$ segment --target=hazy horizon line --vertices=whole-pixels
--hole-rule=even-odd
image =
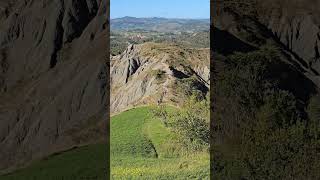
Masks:
[[[157,16],[147,16],[143,17],[129,16],[123,16],[119,17],[110,17],[110,20],[116,19],[127,18],[125,17],[138,18],[156,18],[171,19],[192,19],[199,20],[206,19],[204,20],[210,19],[210,17],[204,18],[206,17],[173,17]]]

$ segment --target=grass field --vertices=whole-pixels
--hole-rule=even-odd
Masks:
[[[19,170],[11,174],[0,176],[0,180],[76,180],[80,179],[101,180],[105,180],[107,177],[106,169],[107,165],[107,156],[106,152],[107,144],[96,144],[78,148],[48,157],[48,158],[35,162],[28,167],[24,169]]]
[[[111,124],[111,175],[112,179],[209,179],[209,154],[205,152],[199,152],[189,153],[178,140],[179,136],[164,126],[160,120],[151,118],[150,111],[150,107],[141,107],[126,111],[116,116],[112,117]],[[107,179],[106,168],[107,164],[106,144],[96,144],[77,148],[50,156],[42,160],[33,163],[28,167],[17,171],[11,174],[0,176],[0,180],[76,180],[80,179],[101,180]]]
[[[111,142],[110,146],[112,154],[111,155],[111,171],[112,179],[209,179],[209,154],[205,152],[193,152],[192,155],[186,156],[189,154],[183,146],[178,141],[178,135],[175,134],[163,125],[160,120],[152,118],[150,114],[150,107],[142,107],[138,108],[132,109],[111,118]]]

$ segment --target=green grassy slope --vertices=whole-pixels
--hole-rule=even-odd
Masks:
[[[111,118],[111,173],[113,179],[209,179],[209,153],[195,153],[188,157],[185,152],[184,148],[177,141],[178,136],[164,126],[160,120],[152,118],[150,114],[150,107],[140,107],[122,113]]]
[[[130,110],[112,118],[110,132],[111,130],[111,137],[110,146],[112,157],[113,155],[122,156],[129,156],[133,157],[137,156],[148,157],[154,157],[157,155],[153,146],[149,139],[142,133],[143,126],[146,122],[148,115],[148,108],[140,108],[138,109]]]
[[[19,170],[11,174],[0,176],[0,180],[75,180],[82,179],[103,180],[107,178],[106,170],[107,156],[106,152],[107,144],[97,144],[78,148],[50,156],[47,158],[39,161],[32,164],[28,167],[24,169]]]
[[[209,154],[198,152],[188,157],[186,151],[177,140],[178,136],[163,125],[160,120],[151,118],[150,111],[150,107],[142,107],[129,110],[113,117],[111,123],[111,171],[113,179],[209,179]],[[47,158],[33,163],[28,167],[17,171],[11,174],[0,176],[0,180],[43,180],[64,179],[68,180],[87,179],[107,179],[106,168],[106,144],[97,144],[78,148],[50,156]]]

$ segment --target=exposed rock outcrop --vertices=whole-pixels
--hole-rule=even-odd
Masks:
[[[200,85],[194,87],[204,93],[208,91],[210,75],[209,66],[210,59],[209,56],[209,49],[190,49],[168,44],[147,43],[139,45],[131,45],[121,54],[111,58],[111,113],[115,113],[136,105],[148,104],[152,103],[154,104],[160,102],[178,104],[183,100],[183,92],[178,91],[179,82],[194,77],[195,77],[194,81]]]
[[[320,72],[319,66],[320,57],[319,53],[320,49],[320,26],[319,11],[313,8],[320,6],[320,0],[299,1],[297,0],[289,3],[289,1],[285,2],[277,1],[273,2],[273,9],[268,9],[260,18],[262,23],[269,29],[270,29],[275,36],[279,41],[283,43],[286,48],[297,55],[298,57],[303,59],[306,63],[318,73]]]
[[[320,4],[320,0],[309,0],[308,2],[296,0],[292,1],[269,0],[265,1],[257,0],[244,0],[242,1],[229,1],[217,2],[217,9],[214,20],[214,25],[217,29],[215,34],[221,34],[216,36],[218,40],[222,33],[228,34],[233,37],[232,42],[233,46],[239,45],[233,49],[236,51],[245,51],[260,47],[269,43],[275,44],[282,49],[283,53],[288,58],[289,64],[293,64],[298,68],[320,88],[320,58],[319,54],[320,50],[320,28],[319,13],[315,7]],[[223,52],[220,45],[218,51]],[[223,44],[222,41],[215,44]]]
[[[106,139],[106,122],[108,118],[108,91],[109,67],[107,62],[108,54],[108,10],[106,1],[96,0],[19,0],[10,2],[10,6],[5,10],[8,16],[0,20],[0,162],[0,169],[13,169],[20,165],[24,165],[32,160],[46,156],[54,152],[68,149],[72,147]]]

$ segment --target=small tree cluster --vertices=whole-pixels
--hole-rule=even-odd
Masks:
[[[215,109],[213,114],[212,129],[213,138],[211,142],[212,150],[212,174],[215,179],[319,179],[320,175],[319,170],[320,164],[318,160],[320,156],[319,122],[320,106],[319,96],[316,96],[310,100],[309,106],[303,108],[299,108],[299,99],[291,91],[280,88],[279,82],[270,75],[274,72],[274,67],[279,67],[281,60],[279,56],[274,49],[264,49],[255,52],[245,53],[238,53],[229,57],[226,61],[226,66],[217,79],[215,90]],[[304,116],[307,112],[308,117]],[[303,109],[307,109],[306,113]]]
[[[209,116],[210,112],[208,100],[206,99],[199,99],[199,97],[195,95],[191,95],[186,101],[182,107],[169,111],[166,107],[162,106],[157,106],[159,107],[154,108],[153,113],[154,116],[162,120],[165,125],[170,128],[175,132],[180,135],[180,140],[189,148],[193,150],[200,150],[206,147],[208,147],[209,143],[210,127],[210,120]]]

